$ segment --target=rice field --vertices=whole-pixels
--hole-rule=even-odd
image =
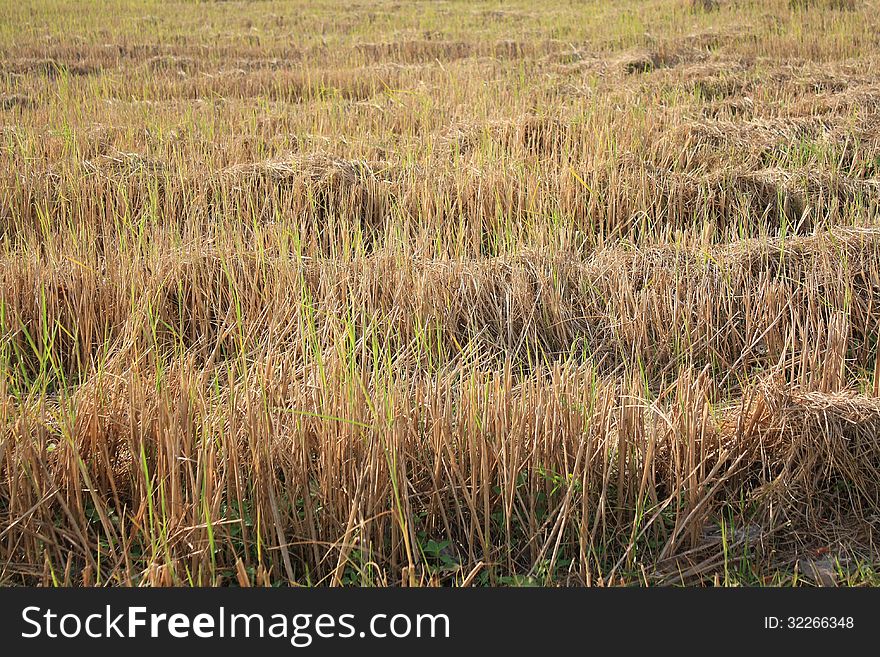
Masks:
[[[877,0],[585,0],[560,3],[360,0],[199,2],[37,0],[5,4],[0,12],[0,585],[91,586],[365,586],[880,585],[874,532],[880,520],[880,9]]]

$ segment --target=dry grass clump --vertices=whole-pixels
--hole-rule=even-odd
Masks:
[[[89,174],[117,177],[123,181],[131,176],[140,174],[157,175],[163,172],[164,166],[161,161],[132,152],[116,152],[103,154],[92,160],[85,160],[81,163],[85,171]]]
[[[191,73],[197,70],[199,66],[198,61],[194,58],[185,56],[165,55],[156,55],[147,59],[145,64],[151,71],[158,72],[166,72]]]
[[[693,11],[714,11],[720,9],[721,3],[717,0],[691,0],[690,4]]]
[[[521,117],[493,121],[481,126],[456,126],[447,132],[447,137],[451,137],[458,152],[465,153],[481,147],[482,142],[490,140],[507,152],[525,152],[541,158],[549,158],[566,154],[577,139],[578,126],[566,123],[559,117],[531,115]]]
[[[852,11],[857,9],[857,0],[789,0],[789,6],[793,9],[810,9],[815,8]]]
[[[455,41],[440,39],[415,39],[374,43],[366,42],[355,44],[355,50],[367,63],[391,60],[401,63],[413,63],[438,61],[445,62],[453,62],[460,59],[476,57],[489,57],[507,59],[519,59],[529,56],[538,56],[554,50],[562,45],[557,42],[520,41],[509,39],[485,42]]]
[[[65,76],[85,76],[100,73],[101,67],[85,62],[64,61],[53,58],[24,58],[19,60],[5,61],[2,69],[5,74],[14,76],[33,75],[41,75],[50,79],[54,79]]]
[[[869,83],[848,84],[845,89],[836,93],[824,93],[808,96],[795,105],[796,110],[802,115],[820,116],[825,114],[838,115],[846,113],[855,114],[863,114],[872,118],[880,112],[880,85]]]
[[[632,53],[622,58],[621,63],[624,72],[629,75],[650,73],[657,70],[674,66],[682,60],[693,61],[701,56],[692,52],[684,54],[670,50],[664,50],[646,51]]]
[[[154,98],[161,99],[172,98],[197,99],[218,97],[239,99],[250,98],[261,98],[287,102],[301,102],[328,97],[337,97],[348,100],[365,100],[388,87],[394,82],[374,75],[363,75],[356,71],[344,70],[303,71],[298,67],[291,69],[278,70],[266,69],[247,70],[239,68],[226,68],[212,72],[205,72],[174,78],[162,78],[166,86]]]
[[[243,185],[256,181],[264,181],[271,185],[292,181],[298,181],[307,186],[316,197],[337,193],[347,196],[355,195],[354,190],[363,190],[371,183],[389,182],[386,163],[344,159],[317,153],[304,156],[253,163],[234,165],[223,171],[222,175],[236,185]],[[340,215],[357,214],[359,210],[339,210]],[[372,214],[382,215],[377,211]]]
[[[828,134],[833,129],[830,124],[817,117],[785,117],[771,120],[757,118],[745,121],[699,121],[683,124],[680,129],[681,134],[676,135],[673,139],[682,140],[697,148],[704,145],[710,150],[725,148],[735,149],[742,153],[770,154],[785,144],[816,140]]]
[[[752,411],[748,421],[769,456],[761,465],[769,481],[756,490],[756,495],[772,497],[778,504],[778,512],[787,514],[788,519],[814,531],[827,530],[829,524],[848,525],[855,522],[875,523],[880,502],[880,442],[880,403],[876,398],[856,395],[850,391],[834,392],[791,390],[777,388],[768,391]]]
[[[312,183],[325,185],[329,188],[343,187],[367,180],[380,180],[375,171],[380,171],[385,166],[376,162],[372,165],[364,161],[350,161],[322,154],[311,154],[304,157],[287,161],[279,160],[248,164],[234,165],[224,172],[230,176],[243,178],[252,177],[265,177],[275,180],[284,180],[294,177],[299,177]]]
[[[9,110],[17,108],[28,109],[33,106],[33,101],[28,97],[22,94],[4,94],[0,96],[0,107],[4,110]]]

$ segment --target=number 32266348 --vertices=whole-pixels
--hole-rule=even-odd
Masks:
[[[848,616],[834,617],[820,616],[815,617],[807,616],[795,616],[783,617],[767,616],[764,620],[764,625],[766,629],[850,629],[854,628],[854,618]]]

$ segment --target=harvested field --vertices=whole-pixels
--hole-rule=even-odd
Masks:
[[[0,17],[0,585],[555,585],[877,585],[880,560],[873,531],[880,521],[880,32],[880,3],[874,0],[584,2],[540,8],[531,2],[361,2],[348,6],[292,0],[204,3],[114,0],[112,23],[104,3],[37,0],[8,6]]]

